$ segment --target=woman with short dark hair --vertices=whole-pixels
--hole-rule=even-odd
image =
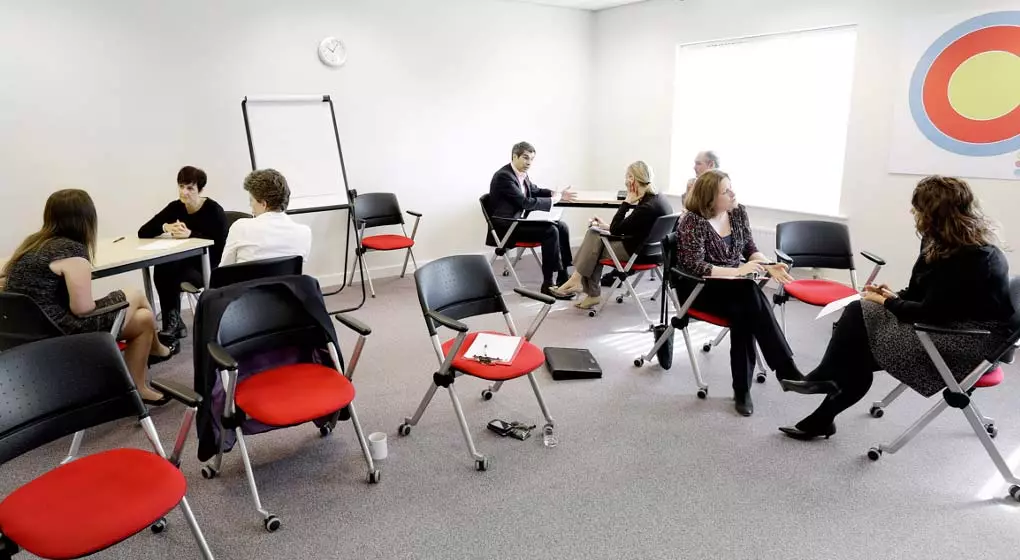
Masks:
[[[212,199],[200,195],[208,182],[205,171],[191,166],[181,168],[177,176],[178,198],[170,203],[138,230],[138,238],[153,238],[166,234],[176,239],[197,238],[212,240],[214,244],[209,251],[211,265],[215,266],[220,260],[227,231],[225,214],[222,207]],[[189,282],[196,286],[204,286],[200,256],[156,265],[153,278],[160,304],[163,330],[159,334],[166,342],[187,337],[187,329],[180,315],[180,286],[182,282]]]
[[[886,285],[866,287],[862,301],[852,303],[844,310],[820,365],[802,381],[782,381],[784,389],[802,393],[827,393],[827,397],[814,412],[793,426],[779,428],[789,437],[806,440],[835,434],[834,417],[866,396],[872,384],[874,372],[883,370],[927,398],[944,388],[945,383],[921,345],[912,324],[920,322],[960,328],[989,330],[990,336],[973,337],[933,334],[930,338],[959,382],[991,351],[1000,345],[1018,325],[1013,323],[1015,312],[1010,299],[1008,261],[997,246],[991,229],[967,183],[955,178],[932,176],[917,183],[911,202],[916,230],[922,241],[921,252],[915,263],[907,289],[892,293]]]

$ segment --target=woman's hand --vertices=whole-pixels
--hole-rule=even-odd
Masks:
[[[794,278],[788,273],[789,267],[784,263],[775,263],[777,264],[768,265],[764,267],[769,273],[772,278],[781,284],[785,285],[786,284],[794,281]]]
[[[178,222],[172,230],[171,232],[171,236],[176,239],[183,239],[191,237],[191,230],[187,228],[187,226],[182,223]]]
[[[640,201],[641,197],[635,184],[627,187],[627,194],[626,198],[624,202],[631,205],[635,205]]]
[[[889,298],[875,291],[870,291],[866,290],[862,295],[862,300],[868,301],[879,304],[884,306],[885,301]]]
[[[602,220],[597,216],[593,216],[588,225],[592,226],[597,227],[601,229],[608,229],[609,226]]]
[[[765,269],[760,262],[754,261],[748,261],[736,269],[738,276],[744,276],[752,274],[756,274],[760,275],[765,273]]]
[[[878,286],[872,285],[867,285],[864,289],[866,293],[872,293],[880,295],[887,299],[898,298],[898,294],[890,290],[888,285],[883,284]]]

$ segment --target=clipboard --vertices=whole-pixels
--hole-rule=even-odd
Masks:
[[[478,333],[468,350],[464,352],[463,357],[488,365],[510,365],[517,356],[523,344],[523,338],[518,336],[512,336],[493,333]]]

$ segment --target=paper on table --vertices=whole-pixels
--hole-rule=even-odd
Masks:
[[[187,240],[169,239],[162,239],[138,247],[142,250],[156,251],[169,249],[185,243]]]
[[[531,221],[559,221],[562,214],[562,209],[557,208],[550,211],[531,211],[525,219]]]
[[[857,293],[835,301],[822,308],[822,309],[816,317],[818,319],[842,309],[853,302],[861,299],[861,294]]]
[[[463,356],[469,359],[486,358],[495,363],[510,363],[517,353],[523,339],[520,337],[486,333],[479,333],[472,344]]]

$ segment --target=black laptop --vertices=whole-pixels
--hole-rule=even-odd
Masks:
[[[544,350],[547,366],[554,380],[589,379],[602,377],[602,370],[592,354],[586,349],[547,347]]]

